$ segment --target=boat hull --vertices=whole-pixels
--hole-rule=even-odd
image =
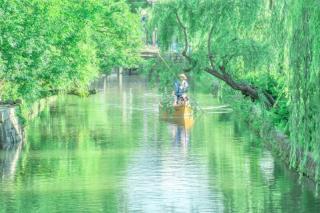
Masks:
[[[193,124],[192,108],[189,106],[180,105],[178,106],[173,106],[172,109],[164,109],[160,104],[160,113],[161,119],[170,123],[176,124],[180,126],[183,126],[190,129]]]

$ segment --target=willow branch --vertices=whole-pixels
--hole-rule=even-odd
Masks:
[[[208,49],[208,57],[211,68],[207,68],[206,71],[207,72],[214,76],[223,81],[228,85],[235,90],[241,91],[242,95],[248,96],[253,100],[258,100],[259,98],[259,94],[257,89],[249,85],[236,82],[229,73],[225,70],[225,66],[223,65],[221,66],[217,69],[216,65],[214,61],[214,57],[211,50],[212,46],[212,35],[214,30],[214,26],[212,26],[209,32],[208,37],[207,45]],[[271,95],[265,92],[264,93],[265,97],[266,96],[267,100],[266,102],[267,106],[271,107],[273,105],[274,101]]]
[[[208,56],[211,67],[213,68],[215,67],[214,63],[214,59],[211,51],[212,40],[212,36],[214,28],[214,26],[212,26],[209,33],[208,38],[208,46],[207,44],[208,48]]]
[[[180,17],[179,16],[177,11],[175,11],[175,14],[177,22],[183,33],[184,39],[184,48],[181,54],[191,65],[191,67],[187,68],[186,68],[182,71],[187,72],[188,72],[192,70],[196,65],[196,61],[193,60],[187,53],[189,45],[188,35],[187,30],[187,28],[183,23]]]
[[[175,13],[177,21],[180,27],[181,28],[184,35],[184,51],[183,49],[182,54],[191,64],[192,62],[192,60],[187,54],[188,49],[189,45],[187,30],[186,26],[182,23],[181,18],[179,16],[177,10]]]

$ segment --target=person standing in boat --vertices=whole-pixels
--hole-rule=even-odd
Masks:
[[[187,94],[187,90],[188,92],[189,85],[187,81],[187,76],[184,74],[180,74],[179,76],[180,82],[176,81],[175,84],[175,98],[174,105],[180,105],[184,104],[184,105],[188,104],[188,99],[189,101]]]

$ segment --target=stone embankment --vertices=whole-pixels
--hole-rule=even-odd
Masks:
[[[6,104],[8,105],[0,105],[0,149],[9,149],[14,146],[18,144],[23,142],[24,138],[24,134],[23,127],[17,114],[17,105],[12,105]],[[56,101],[56,96],[52,96],[47,98],[41,99],[33,104],[28,110],[27,119],[31,120],[37,116],[40,112],[44,110],[44,108],[52,103]]]
[[[16,108],[13,106],[0,106],[0,149],[7,149],[23,141],[23,129],[16,114]]]
[[[20,121],[19,117],[17,115],[17,109],[19,105],[23,104],[21,100],[15,100],[17,101],[0,102],[0,149],[8,149],[22,142],[24,138],[23,130],[23,126]],[[27,115],[24,114],[24,118],[25,118],[29,121],[33,119],[48,106],[55,102],[58,96],[49,96],[51,97],[44,98],[37,101],[33,104],[27,109]],[[106,77],[103,73],[101,76],[91,82],[89,89],[88,94],[94,94],[101,90],[105,90],[106,86]]]

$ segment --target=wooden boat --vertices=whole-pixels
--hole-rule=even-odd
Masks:
[[[160,104],[160,108],[159,106],[160,112],[160,118],[165,121],[189,128],[193,125],[193,115],[191,106],[187,105],[180,105],[172,106],[172,108],[166,109]]]

